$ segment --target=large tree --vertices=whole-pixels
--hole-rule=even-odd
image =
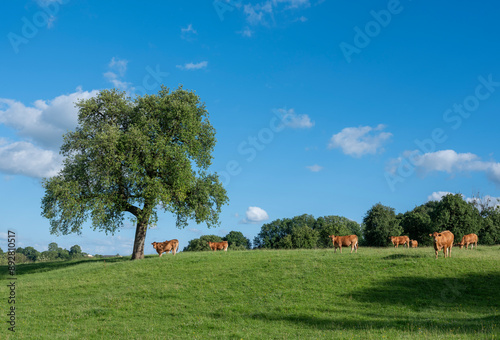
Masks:
[[[177,228],[186,227],[188,219],[194,219],[197,223],[206,222],[208,227],[218,225],[221,206],[229,200],[217,174],[208,173],[216,140],[215,131],[208,119],[208,113],[198,95],[181,87],[171,92],[163,86],[157,95],[146,95],[132,99],[117,90],[103,90],[95,97],[78,102],[78,125],[75,131],[65,134],[61,152],[65,159],[62,169],[57,176],[44,180],[45,195],[42,201],[42,215],[50,220],[52,234],[80,233],[84,222],[90,217],[94,228],[112,234],[123,225],[125,213],[130,213],[136,225],[132,259],[144,258],[144,245],[147,228],[157,223],[157,208],[175,214]]]

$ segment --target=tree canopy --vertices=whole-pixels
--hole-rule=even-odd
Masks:
[[[364,230],[364,236],[366,244],[370,246],[386,246],[390,243],[389,236],[400,236],[403,231],[396,216],[394,208],[382,205],[381,203],[377,203],[367,212],[363,220]]]
[[[77,130],[65,133],[61,153],[65,157],[62,170],[56,176],[44,180],[45,195],[42,200],[42,215],[50,220],[52,234],[80,233],[84,222],[90,218],[93,228],[112,234],[123,225],[125,213],[130,213],[137,226],[132,255],[132,259],[144,258],[144,243],[148,226],[156,225],[158,208],[176,215],[176,227],[185,227],[190,219],[198,223],[205,222],[209,228],[218,225],[221,208],[229,200],[217,174],[208,173],[216,140],[215,131],[208,119],[208,113],[197,95],[180,87],[172,92],[163,86],[158,94],[139,96],[132,100],[124,93],[113,89],[100,91],[97,96],[77,103],[79,111]]]
[[[234,250],[245,249],[250,249],[251,247],[251,243],[249,239],[244,236],[242,232],[236,231],[230,231],[224,238],[223,236],[223,240],[228,242],[228,249]]]
[[[450,230],[454,235],[456,240],[460,240],[464,235],[472,233],[478,234],[481,227],[481,219],[478,209],[471,203],[465,201],[461,194],[448,194],[439,201],[434,212],[434,219],[439,230]]]

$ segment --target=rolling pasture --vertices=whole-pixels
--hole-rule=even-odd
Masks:
[[[357,254],[350,254],[347,248],[335,254],[332,249],[216,252],[183,252],[176,255],[150,256],[138,261],[121,258],[17,265],[16,310],[16,334],[7,331],[7,324],[2,321],[1,339],[205,339],[209,338],[226,339],[361,339],[402,338],[463,339],[467,338],[492,339],[500,337],[500,246],[480,246],[473,251],[453,249],[452,259],[444,259],[442,252],[435,261],[433,248],[404,249],[360,247]],[[3,283],[7,282],[7,268],[2,266]],[[7,307],[7,299],[2,299],[3,312]],[[1,292],[7,293],[4,283]]]

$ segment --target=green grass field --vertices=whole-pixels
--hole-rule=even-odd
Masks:
[[[332,249],[320,250],[212,252],[166,254],[161,258],[150,256],[140,261],[130,261],[126,258],[115,259],[26,264],[17,266],[15,336],[7,330],[7,298],[2,298],[2,320],[1,339],[265,339],[333,339],[430,338],[434,339],[465,338],[495,339],[500,336],[500,246],[479,246],[478,250],[470,251],[454,249],[451,259],[434,259],[434,249],[360,248],[356,255],[344,250],[343,254],[334,254]],[[7,266],[2,266],[2,296],[8,296]]]

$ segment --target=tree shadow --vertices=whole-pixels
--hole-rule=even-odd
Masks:
[[[440,319],[439,320],[420,318],[402,318],[388,317],[384,319],[378,313],[374,319],[367,320],[358,318],[333,315],[330,317],[318,317],[309,315],[301,314],[284,315],[280,313],[256,313],[247,317],[264,321],[279,322],[286,322],[292,324],[300,324],[301,327],[307,327],[316,330],[330,331],[349,330],[397,330],[407,332],[418,333],[419,330],[450,334],[449,331],[453,329],[455,334],[468,334],[487,333],[493,330],[494,325],[497,325],[500,319],[500,315],[492,315],[483,317],[471,318],[462,318]],[[356,315],[366,315],[361,312]]]
[[[130,261],[130,256],[125,257],[115,257],[109,258],[89,259],[85,259],[62,261],[45,262],[41,262],[18,264],[16,266],[16,270],[15,275],[18,276],[36,273],[40,273],[71,267],[87,263],[101,262],[104,263],[114,263],[126,261]],[[2,276],[9,275],[9,270],[7,265],[2,265],[0,268],[0,272]]]
[[[382,259],[385,260],[395,260],[404,259],[402,260],[409,259],[426,258],[430,257],[426,254],[427,255],[421,254],[391,254],[391,255],[383,257]]]
[[[291,314],[273,311],[244,315],[248,318],[300,324],[305,327],[322,330],[337,330],[341,329],[352,330],[389,329],[406,332],[417,332],[423,330],[433,332],[450,334],[451,329],[454,334],[497,334],[500,323],[500,295],[497,290],[500,285],[500,272],[490,274],[471,274],[458,277],[429,278],[423,277],[398,277],[387,280],[371,287],[351,292],[339,297],[337,303],[352,305],[344,311],[333,308],[315,309],[313,304],[310,309],[311,313]],[[402,314],[399,306],[407,310]]]
[[[441,309],[454,308],[461,305],[464,310],[484,313],[486,308],[500,307],[500,294],[498,294],[498,287],[500,287],[500,273],[486,273],[482,274],[470,274],[454,277],[433,278],[421,277],[396,277],[388,280],[378,285],[356,291],[348,295],[359,302],[365,302],[383,305],[402,304],[410,308],[418,311],[429,307]]]

